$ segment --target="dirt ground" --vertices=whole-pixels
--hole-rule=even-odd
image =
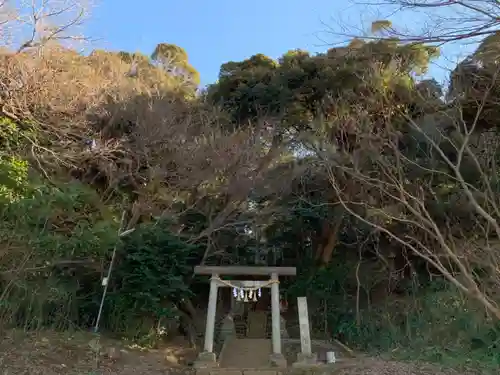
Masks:
[[[192,361],[196,355],[183,340],[178,343],[172,343],[160,349],[145,349],[124,344],[119,341],[103,338],[86,332],[73,334],[49,332],[26,333],[17,331],[3,332],[0,344],[0,375],[36,374],[53,375],[59,374],[82,375],[92,375],[111,374],[131,375],[148,374],[152,375],[181,373],[186,374],[188,369],[185,364]]]
[[[338,375],[479,375],[478,372],[471,371],[467,372],[448,369],[444,370],[434,365],[389,361],[373,358],[358,358],[350,360],[343,364],[339,363],[338,368],[333,374]]]
[[[103,338],[87,333],[72,334],[48,332],[27,333],[16,331],[2,332],[2,338],[0,342],[0,375],[21,375],[35,374],[54,375],[59,374],[82,375],[102,375],[106,374],[137,375],[147,374],[152,375],[168,374],[173,375],[190,375],[194,373],[192,368],[187,366],[196,357],[196,353],[188,348],[184,340],[170,343],[159,349],[144,349],[126,345],[118,341]],[[341,375],[471,375],[475,373],[460,372],[449,370],[441,370],[433,366],[386,361],[372,358],[357,357],[338,364],[332,374]]]

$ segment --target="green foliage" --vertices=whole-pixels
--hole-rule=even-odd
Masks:
[[[308,296],[312,328],[322,332],[327,324],[330,336],[337,338],[350,347],[371,354],[388,356],[393,359],[416,360],[439,363],[450,367],[477,367],[485,371],[496,369],[500,364],[498,350],[500,343],[500,326],[497,321],[486,318],[482,309],[463,296],[456,289],[452,288],[442,279],[438,279],[427,286],[421,282],[418,292],[411,287],[405,294],[388,296],[382,301],[373,301],[369,305],[365,303],[365,290],[361,287],[360,308],[356,312],[356,297],[357,283],[353,276],[356,264],[343,257],[336,257],[328,267],[317,270],[314,265],[301,263],[301,267],[297,277],[287,290],[289,297]],[[373,278],[375,274],[368,274],[366,278]]]
[[[10,202],[21,197],[26,193],[28,178],[28,163],[24,160],[11,156],[0,156],[0,203]]]
[[[7,252],[0,264],[0,274],[7,275],[20,267],[25,270],[15,280],[7,278],[3,280],[4,294],[1,300],[0,317],[4,323],[29,329],[51,326],[62,329],[74,326],[87,326],[94,323],[101,296],[101,276],[109,261],[113,247],[118,243],[118,217],[101,203],[97,193],[79,183],[69,183],[57,187],[39,186],[31,188],[17,201],[8,203],[4,208],[0,229],[0,239]],[[164,221],[142,225],[119,245],[116,268],[112,276],[112,291],[108,297],[102,327],[136,335],[135,328],[142,325],[145,317],[157,319],[173,314],[176,310],[171,304],[191,295],[184,278],[192,272],[193,257],[197,255],[197,247],[188,245],[170,232]],[[100,264],[104,261],[105,268],[100,271]]]
[[[7,117],[0,117],[0,205],[22,197],[28,187],[28,175],[29,165],[27,160],[20,156],[23,149],[26,146],[28,137],[33,137],[33,129],[26,125],[24,129]]]
[[[30,194],[26,194],[26,197],[13,204],[8,205],[4,211],[4,217],[9,221],[3,224],[5,229],[9,228],[13,231],[12,235],[17,235],[20,240],[29,236],[29,243],[42,254],[49,256],[63,257],[76,252],[81,256],[102,254],[102,250],[108,248],[116,239],[116,219],[106,206],[101,205],[98,194],[82,184],[76,182],[62,185],[58,187],[40,186],[32,189]],[[26,214],[17,217],[22,212]],[[106,238],[106,242],[102,242]]]
[[[192,273],[199,250],[197,246],[188,244],[170,231],[166,220],[142,225],[124,240],[119,250],[116,270],[113,274],[112,287],[114,291],[109,295],[108,320],[108,326],[113,325],[114,331],[118,328],[124,329],[147,316],[153,322],[165,317],[171,317],[175,312],[175,304],[185,298],[189,298],[192,294],[186,280]],[[142,328],[151,329],[151,326]]]
[[[111,103],[92,110],[110,117],[92,123],[90,117],[78,123],[80,133],[74,135],[72,123],[52,141],[64,148],[67,140],[101,132],[106,141],[99,149],[70,152],[68,165],[81,158],[80,168],[96,179],[106,173],[102,186],[107,192],[125,185],[140,219],[134,233],[118,239],[118,214],[123,208],[114,194],[104,202],[88,183],[62,183],[57,177],[68,175],[65,162],[48,172],[50,182],[36,175],[31,150],[33,129],[0,117],[0,241],[4,250],[0,263],[0,315],[4,323],[29,329],[44,327],[88,327],[94,323],[102,294],[101,278],[108,268],[114,247],[117,255],[101,324],[104,329],[138,338],[147,334],[165,318],[176,318],[178,302],[194,296],[188,281],[201,255],[216,248],[216,255],[206,258],[207,263],[253,264],[256,252],[269,252],[268,263],[298,267],[298,277],[282,284],[290,298],[308,295],[313,329],[337,338],[366,352],[420,353],[425,360],[443,361],[470,353],[471,361],[480,360],[498,366],[498,326],[475,307],[461,299],[456,291],[428,281],[429,273],[399,245],[383,243],[387,238],[347,214],[331,184],[337,178],[346,202],[364,218],[377,211],[376,202],[400,196],[380,197],[377,189],[391,179],[389,186],[409,185],[410,197],[424,196],[416,187],[429,187],[437,194],[422,199],[430,218],[439,225],[458,226],[461,233],[474,232],[468,225],[469,208],[456,203],[461,193],[461,185],[442,172],[448,167],[429,154],[429,142],[408,131],[408,118],[417,119],[421,130],[441,145],[444,137],[435,112],[444,109],[441,86],[435,81],[414,78],[427,72],[429,62],[440,54],[437,47],[391,39],[375,41],[354,38],[348,45],[315,55],[300,49],[288,51],[276,60],[261,54],[221,65],[218,82],[210,86],[205,95],[196,96],[199,76],[182,47],[161,42],[149,57],[138,53],[95,51],[81,61],[98,67],[95,79],[105,70],[121,75],[133,65],[139,70],[135,75],[125,73],[123,100],[119,92],[105,92],[108,82],[100,88]],[[468,62],[481,60],[482,64],[461,64],[454,73],[451,93],[456,98],[464,94],[469,104],[484,93],[486,80],[494,80],[496,37],[485,40]],[[242,146],[223,145],[233,164],[213,187],[202,169],[222,170],[210,145],[242,125],[252,127],[227,138]],[[403,273],[399,288],[387,289],[383,299],[371,298],[374,288],[388,284],[395,270],[388,264],[395,252],[416,269],[410,277]],[[350,183],[347,170],[366,172],[374,181]],[[380,159],[389,166],[398,163],[401,168],[388,174],[375,167]],[[480,175],[464,172],[464,180],[480,189]],[[372,31],[380,34],[392,27],[388,21],[376,21]],[[351,141],[366,140],[358,153],[340,145]],[[171,214],[172,222],[148,220],[162,212]],[[386,148],[369,151],[373,138]],[[391,152],[393,143],[402,154],[397,160]],[[444,110],[439,114],[456,119],[458,114]],[[196,173],[193,183],[178,180]],[[259,157],[271,148],[269,159]],[[186,133],[176,134],[176,129],[186,129]],[[188,151],[176,154],[175,147]],[[494,102],[486,109],[497,110]],[[183,86],[186,76],[192,83]]]
[[[23,131],[19,127],[19,125],[14,122],[10,119],[6,117],[0,117],[0,150],[2,150],[2,153],[17,150],[25,143],[25,139],[23,136]]]
[[[184,64],[187,62],[188,58],[186,51],[182,48],[178,46],[171,44],[163,43],[159,43],[156,47],[151,56],[152,59],[162,62],[162,61],[166,61],[173,64]]]
[[[496,322],[485,319],[484,312],[461,295],[457,290],[447,288],[443,291],[436,292],[426,291],[423,295],[391,300],[375,308],[360,311],[361,323],[359,327],[354,320],[345,320],[337,324],[338,329],[348,343],[362,350],[377,353],[390,353],[395,359],[418,360],[438,363],[455,367],[474,367],[486,370],[496,369],[500,364],[498,349],[500,342],[500,325]]]
[[[475,123],[475,130],[479,132],[490,129],[498,130],[500,124],[497,117],[498,107],[498,103],[497,98],[500,94],[500,88],[498,76],[498,68],[499,44],[500,32],[497,31],[483,39],[475,51],[458,64],[450,75],[450,83],[447,94],[449,100],[460,106],[464,120],[468,123]]]
[[[199,74],[193,66],[189,64],[188,56],[185,50],[177,45],[165,43],[159,43],[151,55],[151,59],[156,62],[168,69],[179,68],[183,74],[187,74],[190,78],[192,82],[195,86],[199,84],[200,80]]]
[[[4,287],[0,315],[4,323],[31,328],[50,326],[64,328],[87,323],[90,312],[86,310],[90,296],[98,291],[100,275],[99,270],[95,269],[97,260],[105,255],[117,240],[117,222],[112,212],[100,203],[98,195],[91,189],[79,183],[70,183],[57,186],[32,185],[25,189],[23,196],[14,201],[9,202],[4,206],[0,228],[0,240],[5,252],[0,265],[0,274],[4,276],[1,281]],[[9,277],[15,275],[15,269],[22,270],[13,278]]]
[[[422,74],[426,72],[429,62],[439,54],[436,48],[418,44],[402,44],[395,40],[365,43],[357,39],[355,45],[341,48],[334,48],[323,54],[311,55],[306,51],[298,50],[288,51],[277,62],[261,54],[255,55],[248,59],[240,62],[230,62],[222,65],[217,83],[209,87],[208,96],[213,103],[220,104],[231,113],[235,122],[242,123],[263,116],[278,117],[281,121],[282,132],[290,128],[301,131],[312,128],[314,119],[319,119],[331,130],[336,128],[334,119],[339,117],[339,108],[344,108],[350,113],[365,110],[371,115],[383,117],[395,107],[401,112],[403,106],[409,106],[413,103],[410,93],[414,88],[412,73]]]

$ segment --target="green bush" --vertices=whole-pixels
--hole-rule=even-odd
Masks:
[[[421,284],[418,293],[410,290],[401,295],[391,294],[382,302],[374,301],[370,304],[361,304],[358,315],[356,311],[355,285],[349,275],[355,266],[346,267],[344,262],[332,262],[330,266],[310,273],[302,271],[288,291],[292,296],[308,295],[310,308],[321,310],[309,313],[313,329],[323,330],[326,321],[330,331],[329,336],[338,338],[353,349],[399,359],[420,360],[458,367],[472,366],[483,369],[494,369],[500,367],[500,325],[492,319],[487,318],[483,309],[462,296],[460,292],[439,279],[427,285]]]
[[[125,332],[138,336],[149,333],[152,324],[156,324],[162,318],[175,316],[175,304],[184,298],[188,298],[192,295],[185,278],[191,275],[196,257],[199,249],[195,246],[190,245],[169,230],[166,220],[142,225],[128,237],[124,239],[118,255],[117,266],[112,276],[111,292],[108,299],[106,325],[114,331]]]
[[[48,328],[65,329],[78,327],[87,329],[94,324],[102,295],[101,279],[109,266],[114,246],[117,246],[117,257],[101,324],[103,328],[134,336],[144,333],[147,324],[175,313],[173,303],[191,295],[184,278],[191,273],[197,248],[189,245],[169,231],[167,221],[140,224],[136,231],[122,239],[118,237],[120,207],[105,206],[96,192],[80,182],[58,183],[54,186],[35,182],[28,178],[28,163],[14,157],[0,157],[0,204],[1,208],[0,229],[0,241],[3,247],[3,253],[0,259],[0,318],[2,324],[29,329]]]
[[[22,196],[14,201],[4,202],[0,224],[0,240],[4,249],[0,264],[0,271],[2,287],[0,316],[4,324],[19,326],[29,329],[47,326],[63,329],[87,323],[89,314],[85,307],[93,294],[100,292],[100,271],[95,268],[107,255],[116,242],[118,223],[116,215],[101,205],[98,194],[78,182],[53,186],[44,185],[36,186],[26,185]]]

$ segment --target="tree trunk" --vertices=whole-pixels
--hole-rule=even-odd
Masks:
[[[320,239],[316,252],[315,259],[320,262],[322,266],[329,264],[333,255],[333,251],[337,243],[338,233],[341,227],[343,221],[341,216],[334,221],[333,225],[326,221],[323,223],[322,228]]]

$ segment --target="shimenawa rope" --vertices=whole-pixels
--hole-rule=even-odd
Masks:
[[[251,301],[256,302],[258,297],[261,297],[261,288],[269,286],[273,284],[279,284],[279,280],[271,279],[266,283],[258,287],[241,287],[233,284],[229,281],[216,277],[212,276],[210,280],[215,280],[223,284],[228,287],[232,287],[234,297],[239,301],[243,300],[245,302]]]

